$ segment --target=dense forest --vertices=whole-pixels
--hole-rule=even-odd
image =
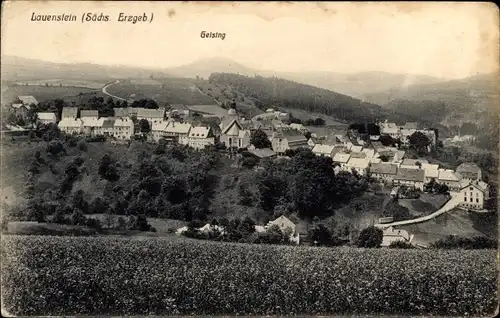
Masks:
[[[209,78],[209,82],[216,85],[225,85],[230,86],[248,96],[257,100],[256,104],[263,109],[271,105],[279,107],[286,107],[325,114],[349,122],[374,122],[387,119],[399,122],[414,120],[418,119],[418,116],[409,115],[395,111],[385,109],[378,105],[367,103],[357,99],[331,91],[275,77],[267,78],[259,76],[251,77],[241,75],[225,73],[212,73]]]

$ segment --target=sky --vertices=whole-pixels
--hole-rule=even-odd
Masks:
[[[346,73],[373,71],[408,74],[422,74],[445,78],[461,78],[480,73],[494,72],[498,67],[499,33],[498,8],[492,3],[427,2],[417,3],[360,3],[255,3],[118,2],[11,1],[2,3],[2,54],[66,63],[85,62],[100,64],[166,68],[182,65],[207,57],[227,57],[245,66],[263,70],[299,72],[304,71],[328,71]],[[32,22],[31,18],[33,14],[73,14],[77,16],[77,22]],[[119,13],[154,16],[153,21],[135,24],[117,21]],[[110,22],[81,23],[81,17],[85,12],[108,15]],[[225,39],[204,39],[200,37],[201,31],[226,33]]]

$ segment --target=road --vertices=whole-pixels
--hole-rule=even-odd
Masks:
[[[430,220],[451,210],[457,206],[461,202],[461,198],[458,193],[451,193],[451,199],[444,204],[441,208],[431,214],[421,217],[409,220],[400,221],[389,223],[379,224],[375,224],[375,226],[384,229],[391,226],[406,225],[425,222]]]
[[[120,83],[120,82],[121,81],[117,80],[113,83],[109,83],[103,86],[102,88],[102,92],[107,95],[113,98],[123,101],[127,101],[128,100],[111,94],[107,92],[107,88],[110,86]]]

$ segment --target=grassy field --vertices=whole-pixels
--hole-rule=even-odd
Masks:
[[[95,89],[99,89],[112,80],[86,80],[64,79],[47,79],[45,80],[29,80],[25,81],[17,82],[18,85],[39,86],[43,86],[47,84],[51,86],[76,87]]]
[[[436,211],[441,207],[447,202],[449,198],[443,195],[433,195],[426,193],[422,193],[419,199],[399,199],[398,204],[404,207],[408,208],[409,212],[415,217],[417,217],[430,214]]]
[[[160,103],[195,105],[200,104],[216,104],[211,98],[200,93],[195,87],[195,79],[179,78],[163,78],[165,79],[153,80],[138,80],[122,81],[119,83],[108,88],[108,93],[124,98],[129,98],[131,94],[136,94],[135,99],[144,98],[150,98],[155,100]]]
[[[220,117],[227,116],[228,110],[221,107],[215,104],[213,105],[192,105],[188,106],[188,109],[199,112],[209,114],[215,115]]]
[[[492,314],[496,306],[496,270],[494,250],[455,250],[451,251],[326,248],[250,245],[188,240],[176,237],[135,239],[104,237],[4,236],[1,243],[3,275],[2,301],[4,310],[11,315],[258,315],[357,315],[372,314],[478,316]]]
[[[51,99],[60,98],[64,99],[68,101],[77,100],[80,93],[87,95],[95,93],[97,94],[96,90],[94,89],[83,87],[77,87],[41,86],[31,85],[29,86],[13,86],[7,87],[5,91],[2,92],[2,103],[11,103],[16,100],[17,96],[30,95],[34,96],[38,101],[53,100]]]
[[[300,119],[304,121],[311,119],[321,118],[325,120],[325,125],[334,126],[340,129],[343,127],[347,128],[347,124],[339,121],[333,117],[326,115],[318,113],[310,112],[293,108],[289,108],[281,107],[279,108],[286,112],[292,113],[293,117]]]
[[[436,218],[426,222],[411,225],[399,226],[396,228],[406,230],[410,233],[415,235],[414,239],[414,243],[427,244],[450,235],[454,235],[466,237],[485,236],[492,238],[496,238],[498,233],[496,215],[475,213],[471,213],[457,208],[450,211]]]

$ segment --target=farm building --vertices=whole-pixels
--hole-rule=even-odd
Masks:
[[[414,235],[410,235],[407,231],[403,230],[399,230],[395,229],[391,226],[389,227],[383,231],[383,239],[381,245],[382,247],[386,247],[390,245],[392,243],[398,241],[406,242],[407,243],[411,243],[413,239]]]
[[[37,115],[37,121],[43,124],[57,123],[57,121],[56,114],[51,112],[38,112]]]
[[[394,185],[404,185],[422,190],[423,192],[423,185],[425,181],[425,173],[423,169],[401,168],[401,167],[397,169],[397,173],[394,177]]]
[[[461,175],[463,179],[471,181],[481,181],[482,179],[482,173],[480,168],[474,163],[462,163],[456,168],[456,172],[460,174]]]
[[[68,119],[74,119],[78,118],[78,107],[64,107],[62,111],[61,120]]]
[[[188,145],[193,148],[199,150],[203,149],[207,146],[214,145],[215,143],[215,136],[212,131],[213,130],[209,127],[198,126],[200,127],[192,127],[189,131],[187,138],[182,139],[181,142]]]
[[[113,128],[113,133],[115,138],[121,140],[127,140],[131,138],[134,133],[134,124],[131,118],[127,117],[122,117],[115,120]]]
[[[36,100],[34,96],[18,96],[18,98],[21,102],[24,105],[29,106],[34,105],[38,105],[38,101]]]
[[[489,189],[488,184],[481,181],[477,182],[471,182],[467,180],[462,180],[459,194],[464,198],[460,201],[459,206],[466,208],[475,209],[479,210],[483,209],[485,205],[485,201],[489,199]]]

